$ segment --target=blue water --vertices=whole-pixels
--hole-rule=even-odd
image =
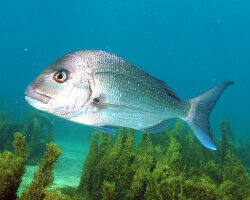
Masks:
[[[233,80],[236,84],[227,89],[218,103],[211,116],[212,129],[218,133],[219,123],[222,119],[227,119],[231,124],[237,137],[247,141],[250,137],[250,56],[250,1],[245,0],[199,0],[187,1],[183,0],[169,1],[130,0],[122,1],[88,1],[84,0],[70,1],[61,0],[51,1],[33,1],[29,0],[17,1],[12,0],[0,2],[0,67],[1,71],[0,98],[0,105],[8,105],[9,118],[14,121],[22,121],[25,117],[28,106],[24,99],[24,91],[28,84],[47,66],[63,55],[76,50],[89,49],[98,49],[112,52],[121,56],[153,75],[163,80],[175,90],[182,99],[188,99],[200,94],[215,85],[225,80]],[[68,128],[76,125],[53,118],[55,126]],[[60,131],[60,137],[78,137],[75,133],[71,135],[70,131]],[[85,133],[79,135],[87,138],[86,134],[90,137],[91,129]]]

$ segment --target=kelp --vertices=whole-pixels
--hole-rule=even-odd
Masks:
[[[43,200],[45,197],[45,192],[52,184],[54,179],[53,175],[53,171],[55,167],[55,163],[57,162],[59,157],[61,153],[61,151],[59,147],[57,147],[55,143],[52,142],[46,145],[47,149],[47,150],[44,155],[44,157],[39,166],[38,170],[35,171],[33,179],[29,185],[25,188],[20,197],[20,200],[33,199],[39,200]]]
[[[27,116],[27,118],[22,131],[24,134],[26,138],[28,150],[28,159],[27,164],[32,165],[36,165],[43,156],[44,153],[46,149],[46,144],[50,143],[53,139],[54,127],[52,123],[49,119],[39,112],[35,111],[33,112],[30,111]]]
[[[19,133],[14,133],[14,141],[13,145],[14,149],[14,154],[8,151],[4,151],[0,153],[0,199],[7,200],[12,200],[16,199],[25,200],[36,200],[51,199],[52,196],[59,197],[56,199],[69,199],[67,196],[59,194],[58,192],[53,190],[49,192],[48,188],[52,185],[54,177],[53,176],[53,171],[56,163],[60,155],[61,151],[59,147],[58,147],[52,142],[46,145],[47,149],[43,159],[39,165],[38,170],[34,172],[34,177],[30,184],[24,190],[18,198],[17,192],[23,176],[25,172],[25,164],[27,157],[27,149],[25,139],[23,135]]]
[[[218,148],[218,151],[212,151],[203,147],[193,135],[192,132],[182,121],[177,120],[174,128],[169,128],[158,134],[153,134],[143,133],[142,138],[142,142],[136,147],[135,132],[131,130],[122,129],[116,141],[113,136],[108,137],[104,132],[100,136],[95,132],[89,153],[84,163],[83,170],[80,183],[77,189],[77,193],[83,199],[120,199],[157,199],[161,200],[168,199],[247,199],[250,195],[250,182],[246,168],[241,162],[241,147],[237,146],[233,133],[228,122],[224,121],[221,124],[221,130],[222,138],[215,142]]]
[[[14,135],[15,141],[14,139],[13,147],[15,152],[14,154],[8,151],[3,151],[5,152],[0,153],[0,199],[12,200],[17,198],[17,191],[20,185],[22,178],[23,175],[25,171],[26,153],[27,153],[25,139],[20,133],[15,133]]]
[[[14,149],[12,144],[14,140],[14,132],[22,132],[26,138],[27,148],[27,164],[32,165],[37,165],[37,164],[43,156],[46,149],[46,144],[53,141],[53,137],[54,127],[50,120],[48,118],[36,111],[32,112],[30,111],[28,112],[26,122],[23,124],[10,123],[8,120],[8,113],[6,109],[0,116],[0,150],[7,150],[13,153]]]
[[[15,132],[19,132],[22,130],[23,126],[19,124],[11,123],[13,124],[8,123],[8,114],[7,110],[5,110],[1,113],[0,118],[0,150],[7,150],[13,152],[14,152],[14,148],[12,144],[13,144],[14,138],[14,136]]]

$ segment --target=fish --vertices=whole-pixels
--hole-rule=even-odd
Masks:
[[[118,56],[111,53],[99,50],[83,50],[70,53],[60,58],[43,71],[27,88],[25,92],[25,100],[32,106],[37,109],[80,124],[91,126],[106,133],[113,134],[122,127],[130,128],[151,133],[155,133],[159,132],[168,126],[172,120],[180,119],[184,121],[189,125],[200,142],[206,147],[212,150],[216,150],[211,136],[209,122],[209,115],[222,93],[228,86],[234,83],[231,81],[226,81],[219,84],[199,96],[189,100],[181,100],[179,96],[163,81],[149,74],[133,64]]]

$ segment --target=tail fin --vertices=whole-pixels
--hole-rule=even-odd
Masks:
[[[186,121],[192,129],[197,138],[198,138],[203,145],[210,149],[215,150],[216,150],[216,147],[215,147],[211,138],[209,123],[209,115],[212,110],[214,107],[217,101],[223,92],[229,85],[233,84],[233,82],[227,81],[226,81],[214,87],[203,94],[199,96],[188,101],[190,103],[191,107],[191,108],[186,119],[185,118]]]

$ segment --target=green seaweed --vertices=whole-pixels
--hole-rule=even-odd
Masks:
[[[6,150],[10,151],[14,154],[14,149],[12,144],[14,140],[14,132],[22,132],[26,138],[27,148],[27,164],[32,165],[37,165],[37,164],[43,156],[46,149],[46,144],[53,141],[53,135],[54,129],[53,125],[49,119],[43,115],[36,111],[34,112],[28,111],[26,122],[23,124],[10,123],[8,120],[8,113],[6,109],[0,116],[0,150]]]
[[[47,145],[47,152],[46,152],[42,161],[39,165],[39,169],[38,170],[34,172],[34,177],[33,179],[27,188],[25,188],[20,197],[20,200],[32,199],[41,200],[45,198],[45,191],[50,187],[53,182],[54,177],[53,176],[53,171],[55,167],[55,163],[56,163],[61,153],[61,152],[60,148],[55,145],[56,144],[52,142],[48,144]]]
[[[0,153],[0,199],[8,199],[12,200],[17,198],[17,191],[20,185],[22,179],[22,175],[23,175],[25,171],[26,151],[26,145],[24,136],[23,136],[19,133],[15,133],[14,136],[15,139],[13,145],[15,151],[15,155],[10,152],[6,151]]]
[[[250,183],[246,167],[242,164],[239,156],[240,148],[236,145],[236,141],[228,122],[224,121],[221,124],[222,139],[215,142],[218,147],[219,151],[213,151],[205,149],[193,135],[192,132],[182,121],[177,120],[175,126],[171,129],[169,128],[158,134],[153,134],[143,133],[141,142],[137,147],[135,141],[135,134],[134,130],[127,131],[126,129],[122,129],[117,140],[104,134],[101,135],[100,143],[98,140],[98,134],[94,135],[88,156],[84,163],[82,177],[77,191],[81,198],[90,200],[95,199],[154,199],[158,200],[171,199],[247,199],[250,195]]]
[[[61,152],[60,148],[56,146],[53,142],[47,144],[47,151],[45,154],[43,159],[39,165],[39,169],[34,172],[34,177],[31,183],[24,190],[18,198],[17,193],[25,171],[25,164],[27,157],[27,150],[25,138],[21,133],[15,133],[13,145],[14,149],[14,154],[9,151],[0,152],[0,199],[9,200],[19,199],[22,200],[36,200],[51,199],[51,197],[56,197],[52,199],[71,199],[70,197],[62,194],[55,190],[49,191],[48,188],[52,185],[53,181],[53,171],[56,163],[59,157]]]
[[[226,156],[226,151],[230,150],[233,153],[237,155],[238,155],[236,144],[236,142],[231,128],[228,122],[224,120],[221,123],[221,142],[219,146],[219,150],[221,155],[221,160],[224,161]]]
[[[108,181],[104,181],[103,183],[102,190],[102,200],[114,200],[115,198],[115,183],[111,182],[113,183],[109,183]]]
[[[153,147],[151,143],[150,138],[148,133],[143,133],[143,139],[136,152],[134,161],[132,165],[131,166],[133,170],[133,177],[131,177],[132,181],[130,188],[129,197],[131,199],[143,199],[145,190],[146,188],[146,184],[150,177],[151,169],[153,166]]]
[[[12,143],[13,145],[14,140],[14,136],[15,132],[19,132],[22,130],[23,126],[19,124],[14,124],[16,123],[10,124],[8,122],[8,113],[6,109],[2,114],[1,112],[0,121],[0,150],[7,150],[12,152],[13,153],[14,153],[14,149]]]
[[[44,200],[72,200],[77,198],[70,198],[69,196],[61,194],[59,190],[55,189],[52,189],[47,191],[46,190]]]
[[[62,187],[58,189],[59,188],[53,188],[55,189],[46,191],[46,196],[47,198],[47,193],[57,194],[58,199],[59,198],[61,194],[62,196],[63,197],[67,199],[82,199],[80,194],[79,193],[78,188],[70,186],[65,186],[63,187]]]
[[[225,161],[224,159],[223,174],[224,180],[232,181],[234,183],[233,186],[233,190],[231,190],[231,193],[235,193],[234,194],[235,199],[242,199],[248,197],[250,197],[250,185],[248,175],[245,168],[241,163],[239,159],[229,150],[227,150],[226,152]]]
[[[94,167],[97,161],[98,142],[98,134],[96,133],[94,133],[93,138],[91,143],[89,152],[84,165],[82,174],[80,182],[78,188],[79,193],[85,193],[87,192],[92,193],[93,189],[93,183],[94,170],[93,165]]]
[[[248,172],[250,175],[250,144],[247,144],[241,141],[239,141],[240,145],[240,148],[238,149],[239,155],[240,160],[241,160],[243,165],[247,167]]]
[[[44,153],[46,149],[46,144],[52,141],[53,141],[53,135],[54,129],[53,125],[49,119],[43,115],[38,112],[32,112],[30,111],[27,116],[26,123],[25,123],[22,131],[26,137],[26,138],[28,145],[28,159],[27,164],[32,165],[37,165],[37,164],[43,156]]]

